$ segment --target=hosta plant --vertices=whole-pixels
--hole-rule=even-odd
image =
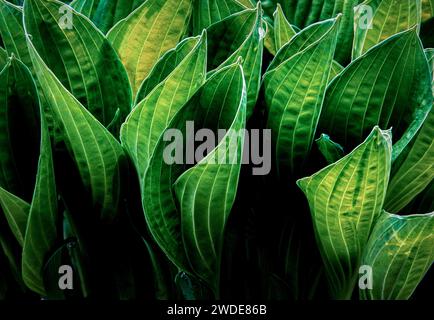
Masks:
[[[418,299],[432,295],[434,250],[434,110],[434,4],[432,0],[397,1],[387,0],[269,0],[265,1],[243,0],[36,0],[12,1],[0,0],[0,299],[81,299],[85,298],[132,299],[226,299],[231,298],[285,300],[336,299]]]

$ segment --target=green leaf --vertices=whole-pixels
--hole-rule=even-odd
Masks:
[[[13,56],[8,61],[6,66],[0,73],[0,186],[11,193],[27,202],[30,202],[33,194],[39,154],[40,132],[40,127],[39,102],[35,84],[27,67]]]
[[[30,208],[30,204],[16,196],[10,193],[6,190],[0,187],[0,205],[7,220],[10,228],[12,232],[21,246],[23,246],[26,227],[28,217]]]
[[[425,189],[430,182],[434,179],[434,172],[433,168],[434,158],[434,108],[428,116],[420,130],[413,140],[401,154],[395,162],[393,166],[392,175],[384,207],[387,212],[396,213],[402,209],[418,194]]]
[[[362,265],[366,265],[372,267],[372,290],[360,290],[360,295],[362,299],[401,300],[405,300],[409,299],[419,283],[432,265],[434,261],[434,213],[420,215],[400,216],[395,215],[384,212],[374,228],[365,252],[362,259]]]
[[[29,288],[43,296],[47,295],[44,281],[44,267],[50,255],[55,247],[59,236],[58,227],[57,196],[54,172],[53,160],[50,137],[44,114],[41,109],[41,133],[40,154],[36,181],[34,193],[30,208],[24,242],[22,260],[22,274],[24,282]]]
[[[344,64],[348,63],[351,58],[351,53],[353,41],[354,7],[362,1],[360,0],[291,0],[283,2],[283,10],[289,22],[301,28],[304,28],[316,22],[336,17],[338,14],[342,14],[341,24],[338,33],[337,47],[336,51],[335,58],[339,63]]]
[[[392,149],[390,131],[382,131],[376,126],[366,140],[349,154],[335,163],[328,166],[312,176],[297,181],[298,186],[303,190],[309,202],[317,241],[326,268],[329,285],[333,298],[346,299],[350,298],[358,276],[358,269],[362,253],[375,222],[381,213],[389,179]]]
[[[302,51],[311,45],[315,43],[325,35],[330,29],[333,25],[335,21],[334,19],[330,19],[317,23],[313,24],[297,33],[289,42],[284,45],[276,55],[268,67],[267,72],[271,71],[284,62],[298,53]]]
[[[216,97],[226,97],[222,99],[218,98],[204,105],[209,108],[204,114],[205,122],[212,122],[208,119],[219,119],[216,128],[229,130],[215,149],[196,165],[185,172],[177,179],[174,185],[175,194],[180,204],[182,231],[182,236],[188,259],[194,273],[207,283],[218,298],[219,294],[220,267],[225,228],[237,191],[238,180],[241,168],[241,163],[244,140],[244,129],[246,122],[246,90],[243,73],[241,68],[230,67],[226,73],[224,78],[220,78],[221,84],[214,87],[212,92],[202,91],[203,98],[213,97],[210,93],[216,93]]]
[[[367,0],[355,8],[354,27],[355,32],[353,50],[353,59],[357,58],[374,46],[389,37],[402,31],[404,31],[417,25],[419,29],[421,18],[421,0],[407,1],[383,0]],[[371,12],[367,11],[366,8],[373,11]],[[373,16],[370,16],[372,12]]]
[[[220,21],[229,16],[233,14],[244,10],[250,7],[250,6],[247,7],[243,5],[236,0],[194,0],[193,21],[193,34],[199,34],[206,28],[215,23]]]
[[[412,202],[404,209],[401,211],[406,212],[411,212],[420,213],[433,212],[434,210],[434,197],[432,197],[432,194],[434,194],[434,179],[418,196],[414,198]]]
[[[328,163],[328,164],[332,164],[340,159],[344,156],[344,149],[338,144],[331,140],[329,136],[325,134],[321,134],[320,138],[314,141],[317,143],[318,148]]]
[[[135,106],[144,99],[156,86],[167,78],[187,55],[194,49],[198,42],[197,38],[187,38],[179,43],[176,47],[168,51],[160,58],[151,71],[148,76],[143,82],[137,94]]]
[[[434,0],[422,0],[422,16],[421,21],[423,22],[430,19],[430,18],[434,17]]]
[[[376,125],[388,128],[393,127],[394,146],[393,159],[398,156],[421,126],[432,106],[431,80],[426,58],[415,28],[391,37],[373,48],[352,63],[332,81],[327,90],[319,127],[321,131],[334,137],[344,148],[352,149],[368,135],[372,127]]]
[[[60,82],[45,64],[29,38],[28,45],[35,71],[43,92],[64,137],[66,145],[79,170],[81,179],[86,190],[91,195],[93,210],[96,214],[100,214],[101,220],[111,221],[118,211],[120,192],[121,174],[125,157],[122,147],[118,142],[80,103]]]
[[[132,0],[128,1],[122,0],[100,0],[98,7],[92,19],[96,25],[102,32],[106,34],[110,29],[123,19],[128,17],[132,12],[145,2],[145,0]]]
[[[262,19],[262,9],[259,1],[256,9],[248,9],[236,14],[234,14],[219,22],[214,24],[207,29],[208,37],[208,71],[212,73],[221,68],[237,62],[239,57],[241,57],[247,88],[247,117],[249,118],[252,113],[258,97],[260,85],[262,64],[263,47],[263,43],[265,35],[265,26]]]
[[[93,18],[98,7],[101,1],[102,0],[73,0],[69,5],[76,11],[82,14],[91,19]]]
[[[29,67],[31,67],[31,62],[27,48],[24,29],[23,28],[23,13],[22,8],[16,6],[4,0],[0,0],[0,37],[3,41],[5,48],[9,55],[14,54],[24,63]]]
[[[88,19],[72,10],[62,2],[55,0],[35,0],[26,2],[24,6],[24,17],[26,32],[32,35],[32,42],[43,60],[65,87],[69,91],[104,125],[108,126],[115,117],[117,111],[120,110],[120,118],[117,125],[112,126],[112,132],[116,134],[119,130],[120,125],[131,110],[132,99],[127,74],[115,51],[102,33],[98,31]]]
[[[294,37],[296,33],[290,24],[287,20],[279,3],[274,14],[274,36],[276,52],[282,48],[283,44],[284,45],[290,41],[292,37]]]
[[[187,234],[193,221],[183,221],[189,216],[199,219],[197,215],[199,211],[190,212],[190,202],[183,198],[179,189],[177,193],[181,201],[179,212],[172,186],[185,170],[184,164],[190,162],[189,157],[193,156],[192,162],[194,162],[194,150],[188,150],[188,145],[184,158],[184,151],[182,163],[176,162],[170,166],[164,159],[167,155],[167,150],[171,148],[174,143],[184,149],[182,141],[169,142],[162,136],[157,144],[144,178],[143,204],[146,220],[152,235],[159,246],[172,262],[182,270],[189,273],[198,272],[197,276],[208,282],[212,289],[216,290],[215,283],[218,273],[210,276],[201,259],[196,261],[198,250],[203,250],[190,241],[197,233]],[[216,132],[218,128],[227,129],[233,125],[238,128],[240,113],[245,116],[245,99],[243,91],[243,83],[240,83],[241,70],[239,63],[221,69],[211,76],[204,85],[195,95],[176,115],[168,127],[180,130],[185,138],[187,134],[187,121],[193,121],[196,128],[210,128]],[[196,201],[214,198],[215,208],[210,207],[213,203],[201,203],[208,207],[200,212],[211,214],[217,219],[202,227],[213,233],[213,239],[209,238],[209,233],[204,239],[200,239],[200,243],[208,250],[212,250],[210,246],[213,245],[218,258],[221,236],[230,206],[236,187],[238,165],[226,165],[228,169],[232,168],[232,173],[228,176],[224,165],[207,165],[199,162],[196,167],[192,167],[176,185],[180,187],[189,183],[194,183],[197,172],[204,171],[204,181],[214,181],[214,177],[219,177],[212,189],[212,183],[205,188],[207,193],[202,199],[198,196]],[[206,257],[213,267],[217,267],[215,255]],[[186,176],[192,176],[191,181],[185,181]],[[229,178],[231,187],[226,189]],[[226,209],[222,208],[222,203],[226,203]],[[216,169],[221,171],[219,175],[213,176],[217,174]],[[202,235],[205,231],[197,230]],[[200,189],[201,195],[205,190]],[[236,148],[236,155],[240,151]],[[226,95],[226,99],[220,99]]]
[[[205,80],[206,74],[206,32],[201,37],[197,37],[180,43],[175,51],[180,51],[186,43],[190,45],[192,40],[196,45],[187,47],[192,49],[185,57],[162,82],[155,87],[151,91],[133,110],[122,127],[121,132],[121,138],[122,144],[128,152],[136,167],[140,180],[143,178],[147,165],[160,136],[166,128],[175,114],[194,94],[198,90]],[[150,77],[157,77],[161,69],[158,64],[154,72]],[[149,83],[155,84],[157,82],[151,79]],[[146,83],[142,88],[148,87]]]
[[[148,0],[126,18],[117,23],[108,33],[108,38],[118,53],[127,70],[134,95],[136,94],[142,82],[148,75],[156,61],[168,50],[174,47],[184,35],[187,28],[192,8],[191,0],[169,0],[165,1],[155,0]]]
[[[267,128],[271,128],[278,173],[283,176],[294,173],[296,169],[300,167],[310,150],[313,142],[325,92],[333,57],[336,41],[336,37],[339,23],[337,19],[327,33],[319,40],[283,62],[264,75],[265,100],[268,112]],[[283,49],[277,53],[276,59],[280,59],[279,55],[288,53]],[[294,37],[294,43],[299,42]]]

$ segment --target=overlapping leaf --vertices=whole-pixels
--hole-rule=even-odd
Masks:
[[[422,0],[422,17],[421,21],[423,22],[430,19],[430,18],[434,17],[434,1],[432,0]]]
[[[179,44],[175,52],[179,52],[183,48],[185,44],[190,44],[194,41],[194,47],[189,45],[190,52],[184,58],[163,81],[154,88],[134,109],[127,119],[121,130],[121,138],[122,144],[127,150],[134,162],[140,179],[142,179],[148,163],[157,142],[161,135],[168,125],[175,114],[194,94],[198,90],[205,80],[206,74],[206,32],[201,37],[197,37],[191,40],[187,40]],[[158,64],[154,73],[151,75],[152,79],[155,75],[162,75],[171,71],[163,68],[161,70]],[[153,83],[155,86],[156,81],[149,79],[148,83]]]
[[[31,67],[31,61],[28,53],[23,26],[22,19],[23,21],[23,12],[21,8],[11,4],[5,0],[0,0],[0,35],[3,41],[5,48],[9,55],[14,54],[23,62],[29,67]]]
[[[331,291],[334,298],[349,299],[354,288],[362,253],[376,220],[380,216],[386,193],[390,170],[392,149],[390,131],[381,131],[377,126],[364,142],[349,154],[335,163],[327,167],[310,177],[301,179],[297,183],[308,199],[318,244],[324,261]]]
[[[374,229],[362,259],[362,265],[369,265],[372,269],[372,290],[360,290],[360,295],[362,299],[400,300],[409,299],[419,283],[432,265],[434,261],[434,213],[421,215],[398,216],[384,212]]]
[[[244,10],[248,8],[236,0],[195,0],[194,3],[193,26],[193,30],[194,34],[199,34],[206,28],[215,23],[216,23],[233,14]]]
[[[173,144],[182,151],[182,163],[188,162],[190,157],[194,157],[194,150],[184,152],[183,141],[170,142],[161,137],[153,155],[145,175],[143,201],[146,219],[156,241],[169,258],[181,269],[188,272],[193,272],[207,282],[218,297],[217,283],[222,236],[225,224],[236,189],[239,169],[239,161],[232,164],[206,164],[206,158],[184,173],[184,165],[177,162],[168,165],[167,150],[172,150]],[[221,69],[208,79],[204,85],[188,103],[175,116],[169,127],[179,130],[185,138],[187,131],[187,121],[193,121],[195,128],[209,128],[216,132],[220,125],[224,129],[241,127],[245,121],[245,91],[239,63]],[[176,184],[177,194],[180,200],[181,213],[178,213],[176,200],[172,191],[172,186],[180,176],[180,180]],[[234,151],[237,157],[240,153],[241,140],[237,136]],[[201,252],[214,253],[204,262],[200,257]],[[209,219],[208,223],[193,231],[197,222]],[[190,190],[195,190],[195,184],[200,195],[190,198]],[[214,187],[201,185],[206,181],[215,181]],[[191,210],[195,200],[201,211]],[[226,151],[220,145],[211,152]],[[195,177],[202,172],[202,180]],[[220,97],[226,95],[223,102]],[[194,236],[199,242],[193,241]]]
[[[244,139],[244,129],[246,121],[246,89],[242,69],[238,66],[232,66],[214,80],[214,86],[208,85],[213,89],[208,92],[203,89],[200,103],[203,109],[198,111],[196,116],[204,115],[204,123],[211,123],[218,118],[217,128],[229,130],[217,147],[195,166],[182,174],[176,181],[174,185],[175,194],[180,204],[182,231],[182,236],[188,259],[193,270],[200,278],[207,282],[217,297],[219,296],[220,267],[225,228],[236,194],[241,165],[242,154]],[[218,97],[227,97],[222,99]]]
[[[128,84],[128,78],[125,70],[115,51],[107,40],[88,19],[72,10],[61,2],[56,0],[34,0],[24,4],[25,27],[27,32],[32,35],[32,41],[43,60],[65,87],[69,91],[105,126],[111,126],[111,131],[117,133],[121,124],[131,109],[131,90]]]
[[[192,8],[192,0],[170,0],[166,1],[152,0],[147,0],[127,17],[115,25],[108,33],[108,38],[118,53],[127,70],[134,95],[136,94],[142,82],[148,75],[156,61],[168,50],[176,46],[179,41],[184,35],[188,25]]]
[[[43,91],[44,95],[64,137],[66,145],[79,170],[82,182],[87,191],[91,196],[94,213],[106,221],[111,221],[117,213],[119,203],[122,165],[125,155],[121,146],[118,142],[96,118],[89,113],[80,103],[60,82],[45,64],[33,45],[30,39],[28,39],[28,47],[36,74]]]
[[[421,0],[407,1],[381,0],[367,0],[359,6],[355,8],[354,27],[355,32],[353,50],[353,59],[357,58],[374,46],[389,37],[395,34],[420,24],[421,18]]]
[[[247,88],[247,116],[249,117],[253,112],[259,92],[262,65],[263,43],[266,31],[266,27],[262,19],[262,9],[259,1],[256,9],[248,9],[232,15],[208,28],[208,71],[216,72],[215,70],[234,63],[241,57],[243,61],[243,68],[245,76]]]
[[[314,43],[277,66],[273,64],[271,69],[264,76],[265,99],[268,111],[267,127],[272,129],[274,149],[279,173],[283,174],[292,173],[306,157],[313,142],[332,62],[336,42],[336,38],[339,22],[335,21],[324,36]],[[280,59],[280,54],[287,55],[286,50],[282,49],[275,58]],[[299,43],[297,35],[291,43]]]
[[[327,90],[319,126],[322,132],[332,135],[345,148],[352,148],[363,141],[373,126],[392,127],[394,135],[394,146],[393,159],[397,157],[420,128],[432,105],[431,78],[425,55],[415,28],[414,28],[389,38],[373,48],[352,63],[332,81]]]
[[[385,204],[385,208],[388,212],[397,213],[402,209],[434,179],[434,110],[431,111],[417,135],[402,153],[399,158],[395,161],[392,173],[393,175],[388,189],[388,193]]]
[[[279,3],[276,10],[274,14],[274,37],[276,52],[284,45],[291,40],[291,39],[296,33],[290,24],[287,20]]]
[[[43,112],[41,115],[41,133],[40,154],[34,194],[33,195],[26,228],[23,248],[22,263],[22,274],[24,282],[29,288],[43,296],[47,295],[44,279],[44,275],[43,270],[49,256],[53,251],[59,238],[59,218],[57,210],[57,194],[55,181],[53,161],[51,143],[47,125],[44,118]],[[57,274],[53,274],[49,276],[57,276]]]

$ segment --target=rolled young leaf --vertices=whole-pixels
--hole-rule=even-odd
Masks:
[[[328,164],[332,164],[340,159],[344,156],[344,152],[343,147],[331,140],[329,136],[325,134],[322,134],[316,141],[318,148],[328,163]]]
[[[434,213],[417,215],[399,216],[384,212],[376,224],[369,241],[362,259],[361,264],[370,267],[372,271],[372,288],[367,288],[359,291],[361,299],[365,299],[372,300],[376,299],[387,300],[405,300],[409,299],[419,283],[432,265],[434,261]]]
[[[372,47],[389,37],[402,31],[404,31],[416,25],[420,27],[421,17],[421,0],[405,1],[383,0],[367,0],[355,8],[354,27],[354,41],[352,58],[355,59],[362,55]]]
[[[128,152],[134,163],[140,180],[142,180],[150,158],[152,156],[156,143],[177,111],[189,100],[205,81],[206,73],[206,46],[207,40],[205,31],[202,36],[194,38],[195,45],[185,57],[162,82],[157,85],[133,110],[122,127],[121,132],[121,138],[122,144]],[[183,41],[178,47],[185,46]]]
[[[24,6],[24,15],[25,29],[32,37],[32,42],[45,63],[61,82],[77,99],[84,106],[106,127],[111,124],[111,131],[117,136],[121,124],[131,110],[132,98],[131,90],[128,84],[128,76],[117,54],[103,34],[85,17],[77,13],[60,1],[54,0],[36,0],[26,2]],[[119,112],[116,125],[112,123]]]
[[[210,275],[207,267],[197,255],[199,249],[190,241],[196,233],[189,235],[184,233],[192,227],[191,219],[184,225],[182,221],[189,216],[196,217],[196,212],[189,211],[189,204],[182,198],[181,214],[178,210],[178,205],[173,191],[173,185],[176,181],[185,171],[187,165],[195,164],[195,150],[191,150],[190,139],[194,138],[195,133],[187,132],[187,122],[191,120],[196,128],[208,128],[216,132],[220,124],[226,130],[228,124],[238,123],[240,113],[245,105],[243,87],[239,77],[241,73],[239,63],[218,70],[174,117],[168,128],[175,129],[177,133],[174,137],[179,135],[183,141],[173,141],[161,136],[151,159],[143,181],[143,204],[146,220],[152,235],[157,243],[170,260],[183,271],[192,274],[195,270],[198,276],[205,280],[217,296],[216,285],[218,274]],[[226,218],[227,210],[236,188],[236,181],[235,174],[238,170],[235,164],[226,166],[233,169],[231,176],[231,187],[224,191],[229,196],[220,198],[227,203],[227,209],[223,210],[215,201],[219,219],[204,227],[214,234],[213,240],[207,236],[199,241],[206,247],[208,253],[211,249],[211,239],[217,254],[221,237],[215,235],[222,232]],[[221,168],[222,179],[216,183],[214,187],[226,185],[228,176],[226,169]],[[173,159],[170,151],[175,146],[181,153]],[[215,258],[220,256],[209,256],[214,271],[218,264]],[[203,170],[205,166],[199,162],[197,170]],[[211,191],[216,192],[220,189],[207,188],[207,192]],[[221,96],[225,96],[227,92],[227,97],[222,105]],[[195,173],[195,165],[187,175]],[[211,172],[203,176],[213,179]],[[182,136],[187,138],[185,147]],[[183,236],[188,237],[184,245]],[[221,114],[220,122],[217,114]],[[194,178],[188,183],[194,183]],[[235,148],[237,156],[239,150]]]
[[[28,39],[28,47],[37,76],[48,104],[63,135],[69,154],[77,165],[84,188],[90,193],[94,213],[104,221],[112,221],[118,212],[121,183],[121,173],[125,159],[125,154],[120,144],[94,116],[66,89],[42,60],[29,38]]]
[[[210,92],[203,91],[204,99],[203,104],[207,97],[225,97],[224,99],[216,98],[208,102],[209,111],[205,113],[205,122],[212,122],[207,119],[219,119],[216,128],[229,130],[219,143],[216,148],[197,164],[182,174],[175,182],[174,189],[177,198],[180,204],[182,235],[187,256],[193,271],[210,286],[216,297],[220,296],[220,269],[225,227],[236,195],[243,151],[244,137],[244,129],[246,122],[246,87],[241,66],[229,68],[219,84],[213,88],[215,95],[211,95]]]
[[[147,0],[127,17],[119,22],[108,32],[107,37],[117,51],[128,73],[134,97],[142,82],[148,75],[156,61],[168,50],[176,46],[178,42],[184,35],[189,21],[192,8],[192,0],[169,0],[165,1],[155,0]]]
[[[269,71],[264,76],[265,100],[268,112],[267,128],[271,128],[273,135],[273,143],[277,169],[278,174],[284,177],[295,173],[296,169],[300,167],[310,150],[313,142],[327,84],[336,42],[337,31],[339,26],[338,18],[326,34],[316,42]],[[277,55],[284,54],[283,48]]]
[[[350,299],[357,279],[361,256],[376,221],[381,213],[386,193],[390,173],[392,148],[390,131],[382,131],[376,126],[366,140],[349,154],[343,158],[311,176],[297,181],[298,185],[305,194],[309,202],[317,241],[325,266],[330,289],[333,299]]]
[[[321,131],[335,137],[336,141],[346,149],[350,149],[362,142],[374,125],[388,128],[392,126],[394,141],[393,160],[397,157],[417,132],[431,109],[433,101],[430,83],[431,79],[429,70],[424,52],[415,28],[414,28],[391,37],[374,47],[365,54],[353,62],[331,82],[327,90],[319,126]]]

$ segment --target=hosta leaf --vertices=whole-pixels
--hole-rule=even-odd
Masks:
[[[367,52],[367,53],[351,63],[347,68],[336,77],[328,87],[319,126],[322,132],[330,134],[345,148],[349,149],[362,142],[373,126],[393,127],[394,144],[393,159],[395,159],[421,126],[432,105],[431,79],[424,52],[417,34],[417,30],[414,28],[391,37]]]
[[[32,42],[43,60],[65,87],[69,91],[105,126],[111,124],[119,109],[120,114],[117,125],[112,125],[112,132],[117,133],[122,122],[131,110],[131,90],[128,85],[128,78],[125,70],[115,51],[107,40],[88,19],[65,6],[62,2],[55,0],[35,0],[26,2],[24,6],[24,18],[26,30],[32,37]]]
[[[298,53],[302,51],[323,37],[330,29],[336,20],[330,19],[317,23],[313,24],[297,33],[290,41],[283,46],[279,52],[274,58],[268,67],[267,72],[271,71],[284,62]]]
[[[279,3],[276,10],[274,14],[274,35],[276,50],[277,52],[284,45],[291,40],[291,39],[296,33],[292,27],[287,20]]]
[[[375,227],[371,236],[362,260],[362,265],[366,265],[372,267],[372,290],[360,290],[360,295],[362,299],[400,300],[405,300],[409,299],[419,283],[434,262],[434,213],[421,215],[399,216],[384,212]]]
[[[346,64],[350,60],[353,41],[354,7],[362,1],[360,0],[290,0],[282,2],[282,9],[290,23],[294,24],[300,28],[304,28],[313,23],[335,17],[339,14],[342,14],[341,24],[338,33],[338,44],[335,56],[335,59],[340,63]]]
[[[121,138],[122,144],[126,149],[133,160],[141,180],[144,174],[150,157],[160,136],[166,128],[175,114],[193,95],[198,90],[205,80],[206,74],[206,32],[201,37],[197,37],[192,40],[187,40],[179,44],[177,51],[191,41],[195,41],[195,45],[185,57],[162,82],[151,91],[144,100],[139,103],[128,117],[121,130]],[[158,64],[155,72],[160,69]]]
[[[186,31],[192,8],[192,0],[169,0],[165,1],[155,0],[148,0],[126,18],[117,23],[108,33],[108,38],[118,53],[127,70],[134,95],[137,92],[142,82],[148,75],[156,61],[168,50],[175,47]]]
[[[284,176],[288,173],[293,173],[305,159],[313,142],[328,79],[336,42],[336,36],[339,23],[337,20],[325,35],[315,43],[288,59],[264,75],[265,100],[268,111],[267,127],[272,129],[274,149],[279,173]],[[282,49],[277,56],[286,53]]]
[[[128,1],[122,0],[100,0],[98,7],[92,19],[96,25],[103,33],[107,33],[116,23],[125,18],[146,1],[144,0],[132,0]]]
[[[325,134],[322,134],[316,141],[318,148],[328,163],[331,164],[337,161],[343,157],[344,156],[344,152],[343,147],[331,140],[329,136]]]
[[[95,14],[96,11],[101,0],[74,0],[69,4],[75,11],[79,12],[89,18],[92,19]]]
[[[215,23],[220,21],[229,16],[233,14],[244,10],[248,8],[236,0],[194,0],[193,23],[193,30],[194,34],[199,34],[206,28]]]
[[[10,228],[15,237],[20,245],[23,246],[28,216],[29,214],[30,204],[16,196],[10,193],[6,190],[0,187],[0,205],[7,220]]]
[[[208,28],[208,71],[214,72],[218,69],[235,63],[240,56],[243,60],[243,68],[245,76],[247,88],[247,118],[252,114],[259,92],[262,63],[263,43],[266,31],[266,27],[262,19],[262,9],[259,1],[256,9],[248,9],[236,14],[234,14]]]
[[[395,161],[384,207],[388,212],[397,213],[402,209],[434,179],[434,108],[428,116],[423,125],[420,131],[414,139],[401,154],[399,158]]]
[[[222,83],[214,88],[217,97],[227,97],[223,99],[217,98],[204,105],[209,108],[205,113],[205,122],[212,122],[207,119],[220,119],[217,128],[232,130],[236,133],[236,137],[232,137],[230,132],[224,137],[217,147],[195,166],[183,173],[176,181],[174,185],[175,194],[180,204],[182,231],[182,235],[188,259],[194,272],[210,286],[216,296],[219,296],[219,290],[220,268],[224,231],[236,194],[240,170],[244,137],[243,131],[246,121],[246,91],[242,69],[232,67],[222,79]],[[234,162],[228,163],[229,157],[236,157]],[[239,136],[238,132],[243,132]]]
[[[357,58],[374,46],[389,37],[395,34],[420,24],[421,18],[421,0],[406,1],[384,0],[367,0],[359,6],[355,8],[354,27],[355,32],[353,50],[353,59]],[[365,10],[368,6],[372,12],[373,16],[368,16],[372,13]]]
[[[182,202],[181,215],[177,210],[177,204],[173,193],[172,186],[180,175],[184,172],[184,165],[179,163],[170,165],[164,159],[167,148],[171,148],[170,141],[166,141],[161,137],[154,152],[144,179],[143,205],[147,222],[154,239],[172,262],[184,271],[191,273],[192,268],[198,272],[201,278],[208,274],[203,273],[204,266],[200,260],[196,260],[198,246],[191,247],[191,236],[184,233],[192,227],[190,222],[181,226],[183,219],[192,214],[187,211],[187,202]],[[193,121],[196,128],[228,129],[228,125],[239,123],[238,113],[242,113],[246,103],[243,99],[242,86],[239,82],[240,68],[239,63],[221,69],[211,76],[204,85],[195,95],[175,116],[168,127],[180,130],[185,138],[187,131],[187,121]],[[220,203],[214,202],[216,206],[215,220],[205,227],[212,228],[213,233],[217,231],[223,232],[226,210],[221,211]],[[221,192],[228,193],[227,197],[221,197],[220,201],[227,202],[227,211],[229,207],[229,203],[233,196],[233,189],[236,189],[236,180],[234,176],[238,166],[227,165],[228,169],[233,167],[232,185],[230,189]],[[227,181],[223,178],[216,183],[213,192],[217,192],[218,186],[224,186]],[[194,155],[187,150],[182,163],[188,162],[191,155],[194,163]],[[200,239],[200,243],[206,246],[210,244],[210,240],[208,236],[204,239]],[[203,170],[204,164],[199,163],[196,170]],[[189,251],[184,250],[183,237],[187,237],[185,244]],[[185,175],[195,174],[195,169],[191,169]],[[213,242],[217,253],[219,244]],[[226,169],[221,168],[221,174],[225,175]],[[214,257],[210,256],[209,261],[215,263]],[[206,180],[214,178],[204,173],[204,177],[209,176]],[[208,193],[214,188],[206,187]],[[214,280],[210,288],[215,289]],[[217,114],[222,114],[219,122]],[[184,141],[174,141],[178,145]],[[220,99],[226,95],[226,99]],[[212,277],[218,277],[217,273]],[[193,177],[190,183],[194,182]],[[178,186],[182,186],[180,181]],[[194,212],[195,217],[198,212]]]
[[[79,102],[60,82],[45,64],[37,52],[30,39],[28,39],[28,45],[34,67],[45,96],[63,135],[69,152],[77,165],[84,186],[91,196],[94,212],[100,215],[103,220],[110,221],[116,216],[120,194],[120,176],[125,155],[121,146],[117,141]]]
[[[22,274],[24,282],[29,288],[45,297],[46,293],[44,282],[44,267],[47,260],[55,247],[59,235],[58,230],[57,197],[50,137],[43,113],[41,115],[41,133],[40,154],[35,189],[30,209],[24,241],[22,261]]]
[[[307,197],[311,210],[317,240],[326,269],[332,296],[339,299],[350,298],[356,281],[361,255],[371,232],[375,221],[380,216],[387,188],[391,163],[391,153],[392,149],[390,131],[381,131],[377,126],[364,142],[349,154],[335,163],[330,165],[312,176],[301,179],[297,183]]]
[[[432,0],[422,0],[422,17],[421,21],[423,22],[433,17],[434,17],[434,1]]]
[[[166,52],[158,61],[153,68],[146,79],[143,82],[137,94],[136,99],[136,105],[140,102],[160,83],[167,78],[180,63],[194,48],[197,44],[198,41],[197,38],[187,38],[179,43],[176,47]]]
[[[26,66],[14,57],[8,60],[6,67],[0,73],[0,186],[9,192],[29,203],[30,203],[33,194],[39,154],[40,130],[39,101],[35,85],[31,75]]]
[[[9,55],[13,53],[24,63],[29,67],[31,67],[31,61],[28,52],[25,38],[25,34],[22,23],[23,16],[23,12],[21,8],[14,5],[4,0],[0,0],[0,36],[3,41],[5,48]]]

